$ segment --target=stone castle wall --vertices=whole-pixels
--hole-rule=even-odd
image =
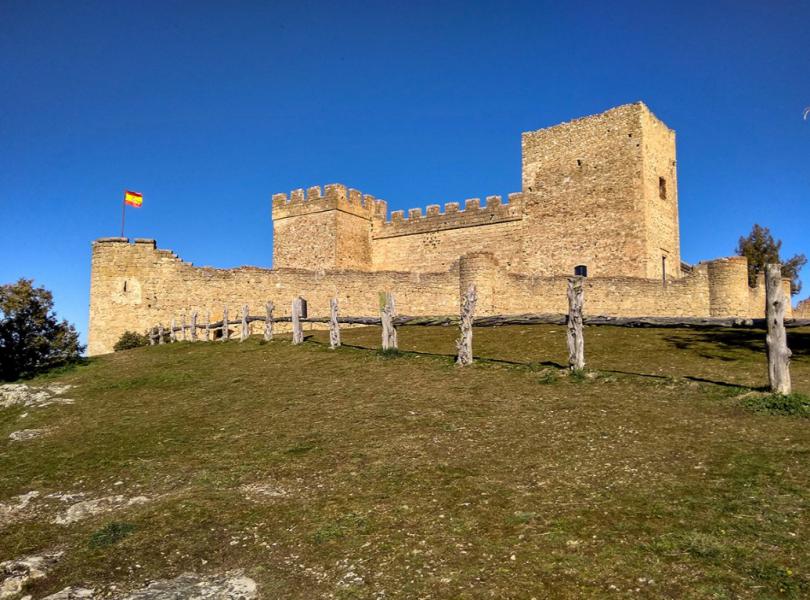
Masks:
[[[478,315],[536,312],[563,313],[567,308],[565,276],[529,276],[507,272],[491,253],[479,252],[462,256],[445,271],[428,273],[389,271],[266,269],[251,267],[220,269],[193,266],[170,251],[158,249],[154,240],[136,240],[132,244],[125,238],[105,238],[93,242],[88,354],[93,355],[107,353],[125,330],[144,331],[158,323],[169,324],[172,318],[190,320],[191,310],[198,310],[201,324],[209,311],[213,321],[221,318],[225,305],[234,320],[244,304],[251,306],[251,314],[263,314],[264,303],[272,299],[278,316],[289,315],[291,300],[299,294],[307,299],[311,316],[327,316],[329,298],[338,297],[343,315],[369,316],[379,314],[378,292],[394,291],[399,314],[423,315],[456,314],[461,290],[475,282],[479,292]],[[586,313],[622,316],[762,316],[765,292],[758,288],[738,294],[740,270],[718,268],[710,263],[696,267],[693,272],[664,286],[661,281],[626,277],[590,277],[586,279]]]
[[[799,319],[810,319],[810,298],[799,302],[793,311],[794,318]]]

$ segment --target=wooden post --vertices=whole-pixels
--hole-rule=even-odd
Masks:
[[[249,306],[245,304],[242,309],[242,314],[240,336],[240,342],[244,342],[248,338],[250,334],[248,319]]]
[[[397,331],[392,321],[396,315],[394,294],[390,292],[385,292],[382,296],[381,322],[382,326],[382,350],[394,350],[398,349]]]
[[[198,338],[197,333],[197,321],[198,313],[196,310],[192,312],[191,321],[191,341],[196,342]]]
[[[785,395],[791,394],[791,384],[789,364],[792,353],[788,347],[784,322],[786,303],[780,264],[767,264],[766,269],[766,308],[767,330],[766,338],[770,388],[772,392]]]
[[[303,334],[302,324],[300,319],[302,311],[302,298],[299,296],[292,301],[292,311],[291,316],[293,332],[292,333],[292,344],[299,344],[304,341]]]
[[[266,303],[266,315],[264,337],[264,341],[271,341],[273,338],[273,316],[274,304],[271,300]]]
[[[158,325],[158,344],[164,344],[165,342],[165,334],[164,329],[162,323]]]
[[[223,310],[222,331],[221,341],[225,342],[229,340],[229,332],[228,311],[227,306],[225,306]]]
[[[462,366],[466,366],[472,364],[473,360],[472,339],[473,333],[472,329],[477,298],[476,288],[474,284],[470,283],[466,291],[461,298],[460,309],[460,327],[461,331],[460,336],[456,343],[458,354],[456,364]]]
[[[340,331],[338,320],[338,299],[333,297],[330,301],[330,321],[329,325],[330,333],[330,348],[334,349],[341,346]]]
[[[584,293],[583,282],[583,278],[579,276],[568,279],[567,293],[569,308],[569,312],[567,318],[567,339],[569,358],[569,367],[573,370],[580,370],[585,367],[584,350],[583,323],[583,299]]]
[[[175,324],[175,320],[173,317],[171,321],[170,332],[170,342],[174,343],[175,342],[177,341],[177,337],[175,329],[176,329]]]
[[[182,341],[187,341],[187,334],[186,317],[184,313],[181,323]]]
[[[210,341],[211,329],[210,324],[211,320],[211,315],[210,311],[207,311],[205,327],[205,335],[204,337],[205,341]]]
[[[156,343],[156,328],[152,326],[149,330],[149,335],[150,345],[155,345]]]

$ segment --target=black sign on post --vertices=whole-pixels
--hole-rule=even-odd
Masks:
[[[306,319],[308,317],[307,306],[307,302],[304,298],[299,296],[301,309],[300,310],[300,318]]]
[[[575,266],[574,272],[575,276],[578,276],[587,277],[587,266],[585,265],[577,265],[579,266]]]

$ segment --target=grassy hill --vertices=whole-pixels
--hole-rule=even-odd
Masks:
[[[452,365],[454,328],[404,328],[399,335],[404,354],[391,357],[375,352],[378,329],[344,331],[345,348],[329,351],[325,332],[313,332],[301,347],[282,340],[164,345],[108,355],[60,375],[31,384],[67,383],[75,403],[0,409],[0,502],[10,505],[32,490],[39,494],[0,527],[0,561],[50,550],[63,550],[62,559],[28,590],[37,598],[68,586],[127,589],[188,571],[209,575],[242,568],[265,598],[579,598],[583,597],[798,598],[810,595],[810,518],[810,419],[755,413],[745,407],[767,381],[762,331],[586,328],[586,356],[593,373],[574,378],[559,369],[566,357],[563,327],[537,326],[476,330],[475,351],[483,360],[464,370]],[[810,330],[790,331],[795,389],[810,394]],[[76,501],[112,497],[116,508],[65,524],[54,523]],[[13,442],[7,436],[20,429],[45,429],[41,437]]]

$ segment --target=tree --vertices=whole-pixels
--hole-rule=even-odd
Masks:
[[[791,278],[791,294],[795,295],[801,290],[802,286],[798,276],[800,269],[806,264],[807,260],[803,254],[798,254],[784,261],[780,256],[782,240],[774,240],[769,228],[755,224],[747,237],[740,237],[736,251],[738,255],[748,258],[748,273],[749,285],[754,286],[759,273],[764,273],[765,265],[769,263],[782,263],[782,276]]]
[[[51,368],[78,361],[84,348],[79,342],[79,337],[75,327],[64,320],[58,321],[53,311],[53,300],[51,292],[41,287],[33,287],[33,280],[21,279],[14,284],[0,285],[0,380],[10,381],[23,377],[29,377]]]

